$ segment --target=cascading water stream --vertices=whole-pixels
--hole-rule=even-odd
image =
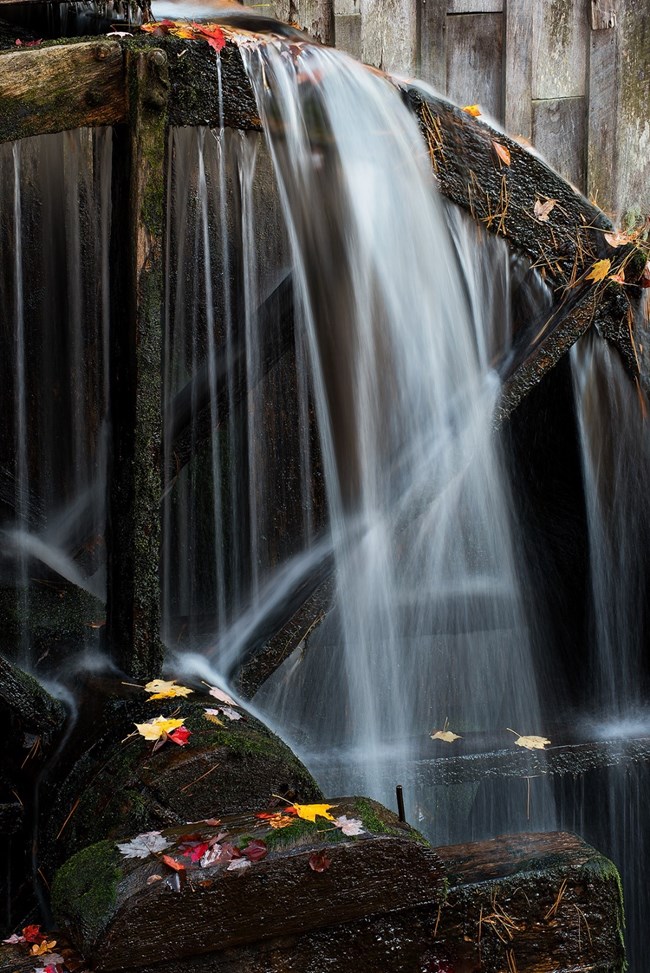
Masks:
[[[255,216],[250,189],[257,183],[269,190],[268,160],[243,137],[199,135],[197,197],[180,205],[198,208],[205,228],[207,208],[216,204],[234,250],[215,234],[203,235],[194,269],[203,279],[211,265],[239,298],[218,298],[222,306],[207,330],[219,319],[245,339],[246,444],[225,451],[231,468],[197,492],[230,498],[234,463],[240,488],[248,491],[247,516],[232,521],[232,500],[222,516],[248,537],[247,580],[236,607],[200,638],[168,638],[169,645],[203,649],[226,672],[273,594],[273,573],[284,563],[284,577],[305,576],[327,547],[335,551],[336,605],[303,658],[291,657],[255,698],[262,715],[304,755],[329,793],[351,789],[391,802],[401,766],[418,755],[431,730],[448,720],[456,733],[482,736],[501,732],[503,747],[512,743],[505,727],[540,733],[537,693],[510,527],[508,487],[490,422],[499,384],[491,365],[508,349],[511,338],[507,299],[492,300],[508,287],[476,266],[482,259],[440,204],[418,127],[394,86],[341,53],[316,47],[274,42],[242,50],[266,135],[292,267],[295,374],[287,388],[298,388],[300,433],[292,444],[267,428],[273,405],[253,373],[258,369],[254,307],[269,290],[259,280],[270,255],[259,238],[263,221]],[[283,556],[269,558],[264,546],[277,545],[277,524],[257,525],[261,509],[273,509],[274,466],[266,452],[283,444],[279,469],[299,466],[299,523]],[[473,790],[462,798],[473,806],[468,832],[481,836],[511,827],[529,827],[526,795],[486,797]],[[177,262],[170,361],[189,340],[182,294],[189,244],[182,217],[172,233]],[[328,508],[328,529],[318,545],[312,523],[313,467],[309,423],[311,397],[315,405]],[[166,531],[171,550],[190,553],[199,542],[197,531],[172,516],[172,482]],[[183,174],[191,171],[184,134],[172,135],[180,188]],[[200,340],[210,361],[219,348],[232,360],[226,336]],[[216,572],[228,577],[234,562],[216,540]],[[541,784],[537,828],[553,823]],[[170,603],[164,613],[181,632],[186,611]],[[213,411],[217,400],[233,403],[231,391],[220,395],[216,373],[209,389]],[[196,367],[196,362],[167,389],[167,403]],[[228,141],[235,147],[230,175],[223,164]],[[198,476],[198,458],[177,477]],[[440,841],[449,836],[446,824],[431,826]],[[211,442],[225,434],[221,415]]]

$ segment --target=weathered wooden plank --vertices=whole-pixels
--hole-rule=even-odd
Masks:
[[[445,0],[419,0],[420,38],[420,55],[419,76],[442,94],[446,94],[447,86],[447,25],[446,4]]]
[[[620,91],[619,30],[592,30],[590,38],[588,118],[587,137],[587,195],[603,208],[612,212],[616,211],[617,203],[619,95]]]
[[[335,29],[336,45],[337,49],[344,51],[350,54],[355,58],[360,59],[362,46],[361,35],[361,14],[353,14],[349,15],[335,15]]]
[[[534,14],[535,6],[530,4],[530,0],[508,0],[505,15],[505,69],[504,92],[504,125],[511,134],[531,140],[532,136],[532,59]]]
[[[619,0],[591,0],[591,26],[594,31],[605,30],[616,28],[618,15]]]
[[[129,96],[129,131],[122,141],[117,139],[114,160],[116,196],[113,201],[114,212],[127,214],[122,222],[114,219],[111,246],[114,279],[111,287],[113,320],[120,320],[124,326],[112,331],[111,373],[112,465],[109,480],[109,505],[107,523],[107,639],[122,670],[141,679],[157,675],[162,664],[163,648],[160,636],[160,586],[158,572],[161,539],[160,502],[162,491],[161,437],[162,433],[161,379],[162,365],[163,255],[166,132],[169,85],[166,52],[155,48],[127,51],[127,81]]]
[[[582,97],[556,100],[532,101],[532,141],[534,146],[559,173],[582,192],[586,190],[587,136],[586,99]]]
[[[366,0],[362,8],[362,57],[363,61],[389,72],[404,73],[414,76],[418,58],[418,20],[416,0]]]
[[[504,11],[504,0],[447,0],[447,14],[482,13],[498,13]]]
[[[619,18],[620,94],[617,138],[618,160],[618,181],[617,204],[623,210],[634,210],[639,215],[650,211],[650,119],[648,107],[650,103],[650,23],[647,0],[626,0],[625,15]]]
[[[588,23],[584,3],[573,0],[549,0],[537,5],[537,20],[533,48],[533,75],[532,86],[534,99],[554,99],[586,95],[588,38]]]
[[[124,85],[123,50],[118,42],[96,38],[93,42],[0,53],[0,141],[10,141],[31,135],[55,132],[93,125],[111,125],[124,121],[126,114],[126,95]]]
[[[303,30],[312,38],[325,45],[333,46],[335,42],[335,31],[334,4],[333,0],[291,0],[291,6],[289,20],[298,23]]]
[[[448,97],[462,105],[478,103],[483,113],[491,115],[500,121],[503,116],[502,52],[503,46],[503,17],[498,14],[471,14],[447,18],[447,78],[446,93]]]

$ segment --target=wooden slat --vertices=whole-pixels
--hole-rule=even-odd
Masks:
[[[479,13],[494,13],[502,12],[504,8],[504,4],[503,0],[447,0],[447,13],[452,14]]]
[[[385,70],[414,75],[417,62],[418,47],[417,0],[365,0],[362,11],[362,58],[365,62]]]
[[[586,94],[588,35],[589,25],[584,3],[574,0],[549,1],[536,5],[539,27],[536,23],[533,51],[533,99],[553,99],[580,96]]]
[[[0,142],[13,140],[36,134],[43,134],[88,126],[111,125],[124,121],[126,114],[123,53],[118,41],[95,40],[90,43],[63,45],[0,54]]]
[[[447,33],[446,0],[419,0],[420,32],[420,55],[419,76],[442,94],[446,94],[447,86],[447,71],[446,67],[447,51]]]
[[[505,17],[505,44],[504,123],[506,128],[512,135],[520,135],[529,140],[532,136],[532,60],[534,13],[535,7],[527,0],[508,0]]]
[[[503,19],[500,14],[469,14],[447,18],[447,96],[462,105],[478,103],[483,113],[491,115],[498,120],[502,119],[503,109],[502,86],[502,65]]]
[[[335,35],[337,48],[346,52],[357,58],[361,58],[361,18],[360,14],[354,14],[350,15],[335,15]]]
[[[534,146],[559,173],[581,191],[586,191],[587,134],[586,101],[583,97],[554,100],[532,101],[532,140]]]
[[[650,17],[648,13],[648,0],[627,0],[624,12],[618,20],[620,80],[619,121],[617,135],[618,160],[617,203],[623,211],[631,209],[644,214],[650,211],[650,121],[649,116],[650,94]]]
[[[618,142],[617,138],[620,71],[618,43],[619,34],[617,30],[593,30],[590,39],[590,62],[587,143],[587,194],[603,208],[613,212],[617,206]]]

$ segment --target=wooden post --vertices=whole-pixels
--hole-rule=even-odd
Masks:
[[[112,465],[109,472],[107,536],[108,566],[107,639],[112,656],[123,671],[137,678],[158,676],[164,655],[160,637],[159,568],[161,537],[160,506],[162,483],[162,410],[161,395],[162,349],[164,186],[166,127],[169,84],[166,52],[157,48],[145,48],[128,44],[126,51],[126,73],[128,97],[128,128],[116,129],[114,149],[111,312],[112,326],[110,381],[112,436]]]

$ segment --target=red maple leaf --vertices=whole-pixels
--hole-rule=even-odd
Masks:
[[[192,732],[183,725],[167,735],[168,739],[180,746],[185,746],[188,742]]]
[[[257,862],[264,858],[268,853],[268,848],[264,840],[252,839],[242,851],[243,856],[252,862]]]

